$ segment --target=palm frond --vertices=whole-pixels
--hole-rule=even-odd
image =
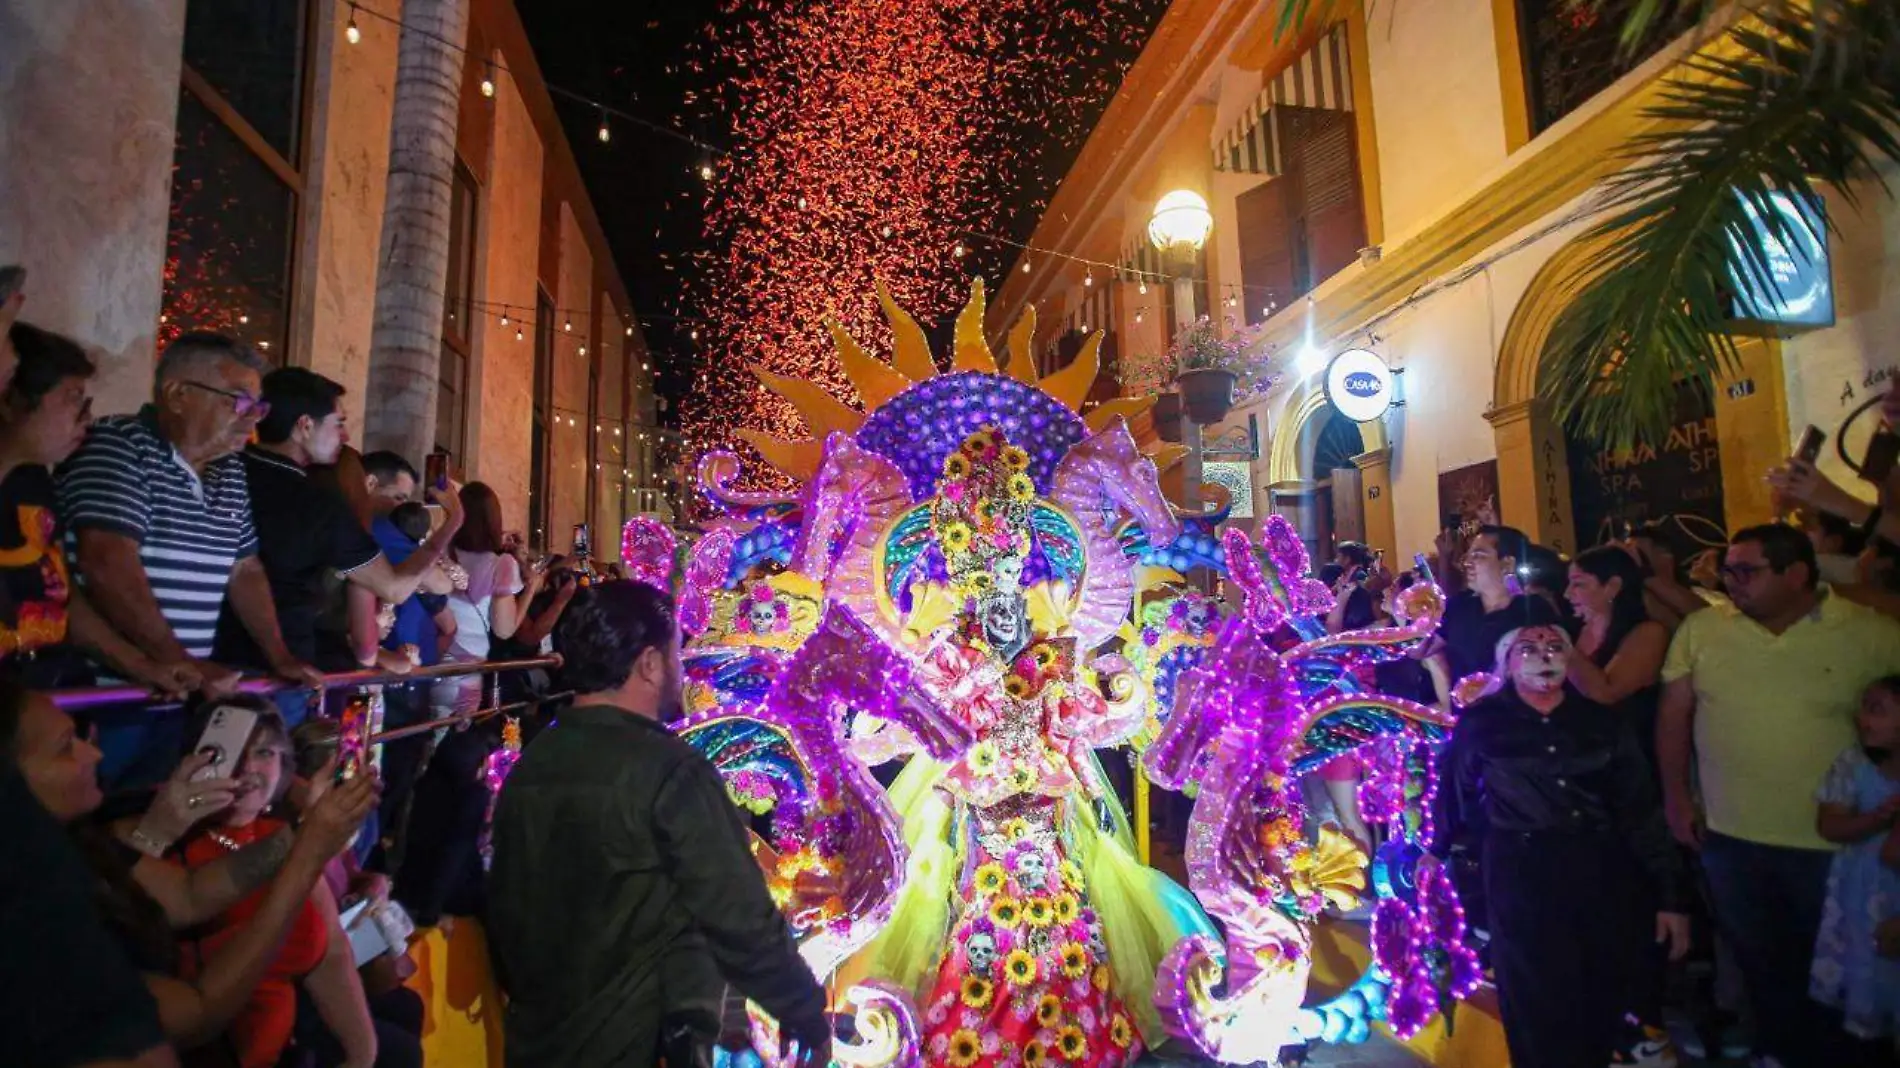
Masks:
[[[1274,28],[1274,41],[1279,41],[1300,28],[1310,25],[1309,19],[1316,19],[1323,22],[1331,18],[1334,8],[1344,0],[1275,0],[1277,10]]]
[[[1815,203],[1817,184],[1851,197],[1850,180],[1874,177],[1878,161],[1900,161],[1900,70],[1891,57],[1900,40],[1889,0],[1858,0],[1833,4],[1836,23],[1820,28],[1805,13],[1788,10],[1746,23],[1728,34],[1728,49],[1690,59],[1647,114],[1663,126],[1627,146],[1634,166],[1608,182],[1600,194],[1608,217],[1590,235],[1604,243],[1603,254],[1579,268],[1580,292],[1554,324],[1540,366],[1539,392],[1577,433],[1608,447],[1621,448],[1664,431],[1674,410],[1679,382],[1708,392],[1717,377],[1736,368],[1737,353],[1728,331],[1729,300],[1740,282],[1773,293],[1761,229],[1796,250],[1806,222],[1775,209],[1779,200]],[[1863,61],[1828,78],[1809,77],[1817,47],[1851,36]]]

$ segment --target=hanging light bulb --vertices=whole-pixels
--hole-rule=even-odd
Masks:
[[[563,331],[571,333],[572,329],[571,318],[564,320]]]
[[[628,325],[625,329],[625,335],[628,337],[632,337],[634,333],[634,329],[632,325]]]
[[[524,335],[521,329],[517,328],[515,335],[515,340],[518,342],[524,340]]]
[[[583,345],[579,347],[578,354],[584,358],[587,354],[587,347]]]
[[[486,63],[485,72],[480,87],[482,95],[487,98],[494,98],[496,89],[494,77],[496,69],[494,62],[491,60]]]
[[[702,180],[710,181],[715,177],[715,172],[711,163],[707,162],[700,165],[698,173]]]
[[[696,341],[699,339],[699,331],[695,328],[690,331],[690,339]]]
[[[607,115],[606,111],[603,107],[600,111],[600,124],[597,133],[597,137],[600,142],[604,144],[609,142],[611,136],[607,121]]]
[[[507,327],[510,323],[510,319],[505,306],[504,307],[499,322],[502,327]]]
[[[1139,284],[1138,291],[1140,295],[1146,295],[1148,291],[1148,286],[1145,277]]]
[[[1029,261],[1025,260],[1022,266],[1022,273],[1027,274],[1031,272],[1031,265]]]
[[[1134,320],[1138,325],[1144,321],[1145,312],[1140,310],[1135,313]]]
[[[353,3],[350,6],[350,12],[345,31],[345,36],[348,43],[352,45],[358,44],[361,39],[361,32],[356,20],[357,4]]]
[[[1087,270],[1085,273],[1084,287],[1092,287],[1093,283],[1092,270]]]

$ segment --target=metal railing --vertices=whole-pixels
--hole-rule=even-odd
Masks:
[[[362,670],[324,674],[321,687],[306,686],[274,678],[246,678],[237,685],[237,693],[268,696],[288,692],[321,692],[458,678],[476,675],[491,676],[489,683],[494,683],[503,672],[558,668],[562,661],[558,655],[476,663],[455,662],[417,668],[407,673]],[[67,711],[125,710],[142,713],[180,709],[186,702],[161,698],[150,690],[135,686],[67,688],[47,692],[57,707]],[[488,704],[489,693],[485,692],[482,708],[379,732],[366,739],[367,744],[374,745],[525,710],[573,696],[569,690],[504,704]]]

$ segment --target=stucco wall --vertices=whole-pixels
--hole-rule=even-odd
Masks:
[[[0,0],[0,265],[18,263],[30,268],[23,319],[73,336],[92,350],[101,369],[93,384],[96,411],[103,414],[133,410],[150,396],[161,293],[184,25],[185,0]]]
[[[290,359],[344,385],[344,407],[355,435],[360,441],[374,312],[374,295],[390,150],[390,127],[399,36],[393,33],[365,34],[357,46],[340,46],[336,19],[322,19],[312,50],[318,56],[306,194],[302,202],[304,235],[300,251]]]
[[[469,412],[471,439],[476,442],[470,472],[496,490],[510,528],[525,527],[531,467],[531,439],[534,381],[533,309],[535,304],[543,173],[543,149],[513,78],[497,79],[488,184],[482,189],[481,227],[483,246],[478,255],[478,291],[483,300],[510,306],[511,323],[504,327],[494,312],[480,316],[469,392],[478,408]]]
[[[552,501],[548,545],[563,551],[569,547],[572,525],[590,521],[586,508],[589,479],[593,477],[588,455],[592,426],[588,419],[588,358],[580,353],[588,335],[593,292],[593,261],[569,204],[560,204],[558,274],[552,296],[557,307],[553,355],[553,402],[557,410],[551,462]]]
[[[1374,4],[1366,22],[1386,235],[1403,235],[1467,195],[1479,177],[1504,161],[1506,142],[1491,0],[1433,0],[1429,3]]]

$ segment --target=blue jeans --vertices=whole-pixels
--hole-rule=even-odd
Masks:
[[[1808,997],[1809,977],[1833,854],[1829,851],[1770,846],[1709,832],[1700,851],[1717,923],[1736,955],[1757,1026],[1759,1049],[1780,1059],[1787,1068],[1832,1068],[1843,1063],[1844,1036],[1826,1009]]]

